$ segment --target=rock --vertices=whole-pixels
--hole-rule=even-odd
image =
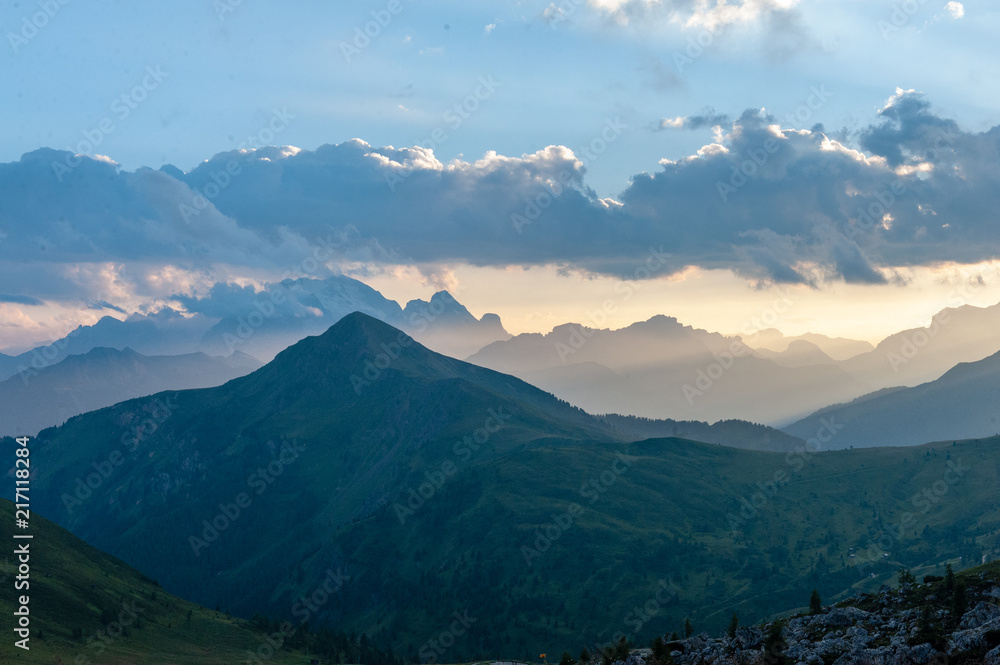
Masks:
[[[967,610],[962,619],[960,626],[963,629],[971,629],[976,628],[1000,618],[1000,606],[992,603],[980,601],[974,608]]]
[[[751,649],[755,650],[761,647],[763,643],[764,635],[763,631],[754,627],[740,627],[736,630],[734,643],[738,648],[747,650]]]
[[[984,665],[1000,665],[1000,645],[987,653],[984,660]]]

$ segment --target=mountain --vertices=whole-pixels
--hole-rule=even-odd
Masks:
[[[967,305],[943,309],[934,315],[928,326],[906,330],[883,339],[872,351],[845,360],[840,366],[854,377],[876,389],[901,385],[913,386],[939,378],[958,363],[978,361],[1000,351],[1000,304],[983,308]]]
[[[59,362],[71,355],[85,354],[93,349],[103,347],[121,350],[129,348],[139,353],[150,355],[177,355],[196,351],[201,337],[211,324],[202,316],[185,317],[170,308],[166,308],[152,315],[132,314],[123,321],[110,316],[103,316],[97,323],[87,326],[79,326],[66,336],[54,342],[42,345],[21,354],[0,358],[0,380],[19,374],[29,375]]]
[[[414,336],[427,347],[444,354],[463,358],[494,342],[510,339],[511,335],[504,329],[499,316],[488,313],[477,319],[446,290],[434,294],[429,301],[412,300],[407,303],[403,311],[404,324],[402,328]]]
[[[817,365],[835,365],[836,361],[828,355],[817,345],[807,341],[799,339],[791,342],[785,350],[780,352],[763,349],[756,349],[756,355],[770,360],[781,367],[805,367]]]
[[[835,361],[841,361],[870,351],[875,348],[870,342],[843,338],[832,338],[828,336],[814,333],[808,333],[797,336],[786,336],[777,329],[770,328],[759,331],[746,340],[747,344],[756,350],[761,351],[766,350],[778,353],[786,351],[789,347],[798,342],[805,342],[815,347]]]
[[[1000,352],[976,362],[958,364],[938,379],[912,388],[888,389],[842,404],[826,408],[785,428],[786,432],[801,437],[813,436],[824,420],[836,422],[839,429],[835,437],[828,445],[832,448],[911,445],[920,442],[951,440],[991,436],[1000,431]]]
[[[18,591],[29,596],[30,639],[25,650],[15,647],[14,613],[20,610],[13,591],[0,595],[0,608],[8,628],[0,647],[0,662],[33,663],[82,663],[99,662],[192,665],[213,662],[243,662],[248,652],[254,652],[269,640],[267,631],[253,630],[247,622],[229,617],[218,611],[211,611],[166,593],[158,583],[129,567],[121,561],[94,548],[32,511],[29,541],[12,540],[15,511],[12,502],[0,498],[0,536],[10,545],[0,562],[0,578],[6,588],[13,589],[20,557],[11,552],[24,542],[29,543],[29,587]],[[269,663],[302,663],[303,652],[290,649],[277,649]]]
[[[673,317],[657,316],[618,330],[597,330],[570,323],[554,328],[550,334],[521,334],[507,341],[496,342],[467,358],[471,362],[515,375],[591,412],[628,414],[642,417],[709,421],[737,419],[774,424],[786,423],[826,405],[861,395],[870,389],[833,364],[783,366],[776,361],[757,355],[739,340],[683,325]]]
[[[598,417],[615,430],[634,440],[675,437],[684,438],[701,442],[751,450],[762,450],[787,452],[805,448],[805,440],[767,426],[738,420],[719,421],[713,424],[697,421],[658,420],[615,414],[608,414]]]
[[[166,390],[217,386],[261,367],[260,361],[238,351],[227,358],[213,357],[198,353],[175,356],[144,356],[128,348],[121,350],[97,347],[82,355],[71,355],[56,364],[37,370],[27,370],[0,383],[0,402],[4,407],[0,414],[0,435],[34,435],[44,428],[60,424],[70,417],[137,397],[146,396]]]
[[[64,338],[13,356],[0,354],[0,380],[49,367],[72,355],[84,354],[95,348],[131,349],[146,355],[177,355],[201,352],[211,355],[230,356],[235,350],[266,360],[273,358],[278,352],[308,336],[321,334],[347,314],[359,311],[404,330],[434,350],[456,357],[464,357],[490,343],[510,338],[497,315],[488,313],[477,319],[447,291],[436,292],[429,301],[413,300],[404,308],[361,281],[341,275],[321,279],[306,277],[267,284],[261,291],[232,284],[217,284],[203,297],[179,295],[174,298],[188,310],[185,316],[167,307],[154,314],[131,314],[123,321],[107,315],[90,326],[79,326]]]
[[[246,616],[295,617],[297,600],[312,591],[327,570],[342,570],[351,579],[338,590],[338,603],[314,623],[362,633],[415,660],[448,625],[462,625],[443,659],[457,662],[491,654],[524,659],[546,644],[576,649],[584,640],[608,638],[625,627],[641,641],[680,627],[685,617],[708,629],[721,630],[735,610],[748,622],[799,604],[813,586],[831,600],[880,585],[900,566],[928,565],[958,556],[976,560],[997,548],[1000,525],[1000,439],[941,445],[813,453],[809,448],[779,453],[741,450],[675,438],[631,442],[603,422],[513,377],[435,354],[392,327],[361,314],[351,314],[323,334],[289,347],[262,369],[217,388],[163,393],[77,416],[33,441],[33,508],[161,582],[170,593]]]

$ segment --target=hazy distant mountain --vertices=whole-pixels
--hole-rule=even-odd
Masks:
[[[880,446],[901,446],[927,442],[986,437],[1000,433],[1000,352],[977,362],[959,364],[934,381],[910,388],[887,389],[858,399],[847,404],[831,406],[785,428],[786,432],[802,437],[812,437],[825,418],[841,427],[827,446],[834,449]]]
[[[324,279],[306,278],[284,280],[257,293],[253,288],[218,284],[204,297],[177,296],[178,300],[190,311],[186,316],[168,308],[151,315],[133,314],[123,321],[107,315],[91,326],[80,326],[63,339],[14,356],[0,355],[0,380],[31,369],[38,370],[58,362],[69,355],[78,355],[99,347],[119,349],[129,348],[146,355],[175,355],[198,352],[227,356],[238,350],[266,361],[282,350],[308,336],[320,334],[349,313],[359,311],[406,331],[434,350],[455,357],[464,357],[492,342],[510,338],[496,314],[486,314],[478,320],[446,291],[437,292],[429,301],[413,300],[404,308],[362,282],[346,276],[332,276]]]
[[[0,435],[34,435],[44,428],[60,424],[70,417],[130,399],[172,389],[202,388],[221,385],[231,379],[248,374],[262,365],[259,361],[239,351],[226,358],[209,356],[199,353],[176,356],[144,356],[130,349],[120,350],[99,347],[81,355],[72,355],[53,365],[14,376],[0,383]]]
[[[783,367],[807,367],[813,365],[836,365],[836,361],[828,355],[816,344],[800,339],[796,339],[789,344],[785,350],[779,352],[766,349],[755,349],[756,355],[770,360]]]
[[[936,379],[959,363],[977,361],[1000,351],[1000,304],[982,308],[968,305],[945,309],[935,315],[928,327],[911,329],[894,334],[881,341],[872,351],[850,358],[840,365],[853,376],[876,389],[901,385],[913,386]]]
[[[145,355],[176,355],[197,351],[200,339],[211,325],[211,321],[201,316],[185,317],[168,307],[152,315],[133,314],[122,320],[109,316],[103,316],[96,324],[78,327],[65,337],[18,355],[0,358],[0,381],[19,373],[26,374],[54,365],[70,355],[86,354],[93,349],[103,347],[121,350],[128,348]]]
[[[843,451],[824,454],[747,451],[673,438],[628,443],[606,424],[513,377],[435,354],[382,322],[353,313],[323,334],[298,343],[255,372],[218,388],[164,393],[77,416],[32,442],[33,509],[53,516],[71,531],[159,580],[167,591],[240,613],[289,617],[299,598],[312,593],[330,568],[349,574],[328,614],[315,616],[311,626],[331,625],[370,635],[391,634],[399,645],[421,645],[462,611],[476,619],[476,630],[457,638],[448,659],[467,662],[478,652],[529,657],[538,644],[579,644],[627,629],[630,612],[652,598],[662,599],[654,616],[635,629],[637,643],[678,628],[688,616],[699,630],[721,631],[735,610],[745,623],[800,605],[814,587],[827,599],[886,582],[900,569],[958,556],[977,560],[1000,525],[996,494],[1000,457],[998,439],[937,447]],[[890,562],[882,563],[882,541],[913,495],[941,479],[952,463],[962,470],[945,501],[917,522],[929,537],[893,542]],[[132,445],[122,446],[123,437],[148,418],[158,426]],[[875,564],[859,570],[848,548],[866,554],[876,546]]]
[[[511,335],[504,329],[499,316],[488,313],[478,320],[446,290],[433,294],[430,301],[412,300],[407,303],[403,311],[403,324],[401,328],[413,336],[430,349],[454,357],[463,358],[494,342],[510,339]]]
[[[843,338],[832,338],[825,335],[811,333],[795,336],[786,336],[777,329],[770,328],[759,331],[751,337],[745,340],[748,345],[757,350],[767,350],[780,353],[786,351],[789,347],[797,342],[806,342],[818,348],[825,354],[834,360],[839,361],[868,352],[875,348],[870,342]]]
[[[657,316],[618,330],[596,330],[573,324],[558,326],[550,334],[523,334],[506,341],[494,343],[469,357],[468,361],[515,375],[593,413],[618,413],[654,418],[710,421],[736,419],[768,423],[782,423],[834,402],[850,399],[868,391],[867,387],[830,362],[807,367],[789,366],[756,355],[736,339],[682,325],[673,317]]]

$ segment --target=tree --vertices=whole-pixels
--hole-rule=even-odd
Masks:
[[[579,662],[586,664],[591,661],[591,655],[588,649],[584,646],[579,657]]]
[[[916,579],[911,572],[907,569],[902,569],[899,571],[899,575],[898,579],[900,586],[916,583]]]
[[[767,633],[764,644],[765,662],[771,665],[788,665],[788,660],[785,654],[786,644],[782,636],[783,623],[779,621],[772,624]]]
[[[967,608],[966,586],[962,583],[955,584],[954,593],[954,613],[956,620],[961,618],[964,614]]]
[[[685,618],[684,627],[685,638],[690,638],[694,633],[694,629],[692,624],[689,618]]]
[[[628,660],[631,650],[626,637],[622,637],[615,646],[614,653],[614,661],[624,661]]]
[[[575,662],[569,652],[564,652],[559,662],[559,665],[575,665]]]
[[[946,591],[950,593],[954,590],[955,586],[955,579],[953,569],[950,563],[946,565],[945,586]]]
[[[817,614],[822,613],[822,603],[820,595],[817,589],[813,589],[811,593],[809,604],[811,614]]]
[[[735,638],[736,631],[739,625],[739,620],[738,616],[735,612],[731,618],[727,631],[728,636],[731,638]]]

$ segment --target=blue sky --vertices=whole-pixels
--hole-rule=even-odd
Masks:
[[[963,178],[932,178],[913,154],[927,137],[907,134],[915,121],[921,127],[949,126],[956,137],[952,174],[975,168],[996,171],[996,135],[988,131],[1000,124],[1000,10],[994,3],[937,0],[563,0],[563,2],[300,2],[290,6],[251,0],[180,0],[169,5],[63,0],[5,2],[1,26],[0,161],[12,174],[0,186],[32,192],[32,177],[17,171],[23,154],[45,148],[86,154],[115,164],[107,174],[96,167],[85,172],[101,180],[171,163],[187,174],[179,187],[205,186],[195,167],[218,154],[254,146],[248,137],[303,149],[302,156],[278,158],[285,178],[323,144],[339,145],[358,137],[372,147],[365,160],[384,148],[433,148],[434,165],[423,170],[413,153],[401,153],[397,164],[423,176],[459,159],[468,181],[409,179],[408,206],[433,207],[462,197],[448,187],[486,191],[502,171],[513,211],[525,197],[520,188],[574,162],[563,153],[503,164],[564,145],[578,161],[571,168],[578,198],[561,197],[551,216],[563,222],[528,229],[531,246],[486,225],[467,239],[468,253],[457,246],[441,252],[422,246],[454,235],[418,217],[396,222],[427,225],[424,237],[405,234],[382,219],[402,209],[378,207],[390,193],[373,188],[370,200],[354,201],[346,184],[361,167],[322,185],[330,167],[310,173],[301,186],[323,186],[341,193],[324,201],[324,212],[381,246],[396,259],[366,253],[329,268],[356,275],[386,291],[386,296],[427,297],[437,287],[465,293],[464,302],[476,313],[498,309],[515,330],[544,330],[583,311],[664,237],[677,251],[676,265],[616,324],[659,313],[701,318],[690,323],[733,331],[753,312],[756,294],[782,282],[803,289],[803,301],[813,304],[800,320],[787,322],[789,330],[851,331],[843,316],[823,316],[847,288],[858,307],[891,299],[901,307],[854,335],[876,339],[902,320],[917,323],[931,316],[944,302],[944,290],[956,280],[980,278],[969,266],[991,270],[1000,238],[990,235],[988,213],[955,203]],[[60,284],[39,285],[5,273],[10,302],[0,305],[0,348],[60,334],[95,314],[74,307],[95,291],[110,293],[128,310],[171,303],[170,296],[205,294],[216,281],[264,282],[277,276],[296,243],[274,240],[282,220],[256,218],[231,200],[236,188],[213,203],[218,233],[249,234],[265,243],[259,263],[218,250],[217,261],[199,263],[186,251],[111,249],[81,230],[74,249],[64,235],[49,238],[50,248],[68,251],[58,259],[22,252],[44,244],[28,232],[48,220],[30,220],[39,208],[12,205],[0,211],[1,257],[21,273],[57,260]],[[879,161],[865,166],[910,180],[914,211],[952,205],[949,215],[970,215],[960,243],[934,237],[899,210],[876,239],[829,245],[813,219],[815,210],[786,211],[789,219],[771,224],[763,217],[781,204],[781,181],[766,192],[746,187],[728,224],[725,245],[707,242],[718,215],[707,211],[705,238],[692,238],[698,200],[678,200],[677,190],[698,189],[690,158],[719,161],[721,145],[737,167],[770,125],[812,135],[786,133],[797,157],[787,167],[789,184],[818,158],[858,154],[828,167],[839,173],[871,157]],[[552,297],[528,311],[491,302],[491,286],[512,270],[534,270]],[[304,211],[289,203],[287,233],[305,240],[314,230]],[[154,200],[132,209],[131,193],[121,200],[117,223],[140,224]],[[853,198],[872,173],[858,172],[839,192]],[[708,314],[697,305],[710,290],[720,308],[736,314]],[[621,230],[649,226],[620,247],[610,240]],[[592,247],[573,237],[572,219],[597,240]],[[1000,298],[991,281],[979,296],[982,304]],[[347,147],[322,159],[362,159]],[[165,273],[187,275],[156,290]],[[906,163],[892,163],[896,143],[903,146]],[[839,216],[829,209],[824,223],[836,227]],[[288,120],[270,133],[276,112]],[[161,242],[156,231],[146,229],[150,244]],[[368,26],[370,42],[354,40]]]
[[[602,196],[618,193],[634,173],[656,170],[660,158],[674,159],[698,149],[710,133],[654,134],[647,128],[663,117],[694,114],[707,107],[732,115],[760,106],[782,119],[803,104],[812,86],[826,85],[834,97],[810,119],[833,130],[865,124],[896,87],[924,91],[942,113],[980,131],[1000,122],[996,85],[1000,66],[994,50],[1000,12],[989,2],[964,2],[965,17],[953,20],[940,0],[912,1],[919,8],[885,38],[878,21],[893,25],[893,2],[852,1],[798,2],[787,25],[760,19],[722,28],[707,38],[704,26],[681,27],[662,9],[623,24],[581,0],[562,22],[544,21],[545,2],[447,2],[399,0],[400,13],[349,63],[339,44],[353,42],[355,29],[373,20],[371,12],[387,11],[388,2],[301,2],[290,6],[246,0],[224,11],[222,2],[180,0],[166,5],[73,0],[62,6],[36,36],[14,49],[8,33],[20,34],[24,18],[40,10],[35,2],[6,3],[2,28],[5,36],[2,161],[13,161],[37,147],[74,148],[110,111],[112,101],[139,83],[146,66],[158,66],[170,76],[97,148],[128,169],[172,163],[186,171],[217,152],[234,149],[275,108],[287,108],[297,118],[276,141],[308,149],[357,137],[375,145],[407,146],[423,141],[440,125],[450,130],[435,152],[445,161],[460,154],[473,159],[492,149],[506,155],[528,154],[553,143],[574,148],[590,143],[607,117],[621,116],[630,131],[590,168],[589,181]],[[480,76],[492,76],[501,85],[458,130],[451,130],[442,115],[472,92]],[[680,72],[673,59],[699,37],[709,46]]]

